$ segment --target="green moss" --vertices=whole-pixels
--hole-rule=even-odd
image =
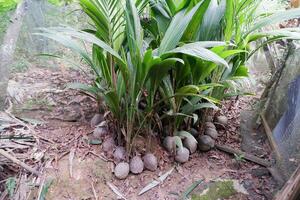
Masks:
[[[219,182],[215,182],[210,185],[208,190],[205,194],[199,195],[194,195],[192,196],[192,200],[214,200],[228,198],[233,195],[237,193],[236,192],[234,188],[233,181],[217,181]]]

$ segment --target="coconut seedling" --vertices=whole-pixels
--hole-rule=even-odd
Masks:
[[[129,172],[129,164],[125,162],[120,162],[122,163],[117,164],[114,170],[115,176],[119,179],[124,179],[128,176]]]
[[[175,161],[179,162],[180,163],[184,163],[188,161],[189,159],[189,153],[190,153],[188,149],[185,147],[183,145],[181,138],[178,136],[174,136],[175,143],[177,148],[176,150]]]
[[[144,167],[144,164],[140,156],[134,156],[130,161],[129,168],[130,166],[130,171],[134,174],[139,174],[143,171]]]
[[[184,131],[180,131],[176,133],[176,135],[182,138],[183,142],[183,146],[188,149],[191,154],[194,154],[192,153],[196,152],[197,148],[197,143],[198,143],[196,139],[195,139],[193,135],[188,132]]]

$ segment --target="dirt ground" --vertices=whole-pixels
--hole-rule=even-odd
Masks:
[[[103,153],[101,145],[91,145],[87,141],[93,130],[90,126],[90,120],[97,110],[96,104],[93,100],[77,91],[65,87],[70,82],[87,82],[83,75],[77,71],[69,69],[59,69],[31,68],[24,74],[15,74],[10,82],[10,93],[12,97],[14,115],[20,118],[28,118],[40,121],[34,129],[40,139],[37,148],[42,155],[38,162],[32,162],[28,159],[22,159],[27,163],[42,172],[36,187],[30,189],[29,199],[34,199],[42,193],[37,189],[48,183],[48,190],[45,196],[47,200],[88,199],[118,199],[117,193],[112,191],[112,185],[127,199],[179,199],[186,190],[196,181],[203,180],[202,186],[215,179],[232,179],[236,180],[245,187],[249,195],[234,196],[229,199],[271,199],[277,188],[276,183],[265,168],[250,162],[238,159],[215,149],[205,153],[194,153],[188,162],[181,165],[175,164],[172,159],[160,146],[159,141],[152,141],[156,151],[152,152],[159,158],[159,167],[155,172],[145,171],[139,175],[129,175],[126,180],[117,180],[113,174],[114,163]],[[255,98],[244,97],[240,99],[224,102],[223,111],[228,116],[229,124],[225,130],[221,128],[218,132],[222,134],[216,143],[223,144],[239,149],[241,145],[240,126],[240,114],[242,110],[250,109],[251,102],[256,102]],[[158,186],[140,196],[138,194],[144,186],[172,168],[176,167],[174,171]],[[197,187],[193,193],[200,192]],[[15,172],[22,171],[18,167]],[[265,158],[269,159],[268,152]]]

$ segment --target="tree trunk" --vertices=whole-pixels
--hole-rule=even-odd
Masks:
[[[6,31],[6,33],[3,40],[3,43],[0,49],[0,110],[3,110],[5,106],[6,92],[9,76],[10,66],[12,62],[14,57],[14,53],[22,24],[27,8],[27,4],[29,3],[29,0],[25,0],[21,1],[19,5],[18,5],[14,14],[11,18],[11,23]]]

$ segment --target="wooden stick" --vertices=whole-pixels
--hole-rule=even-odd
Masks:
[[[40,174],[40,173],[23,162],[14,157],[7,152],[1,149],[0,150],[0,154],[2,155],[13,162],[27,170],[33,174],[37,175],[38,177]]]
[[[278,147],[273,137],[272,131],[271,130],[263,114],[259,115],[261,116],[262,122],[265,129],[266,134],[269,141],[272,149],[275,153],[277,160],[280,161],[282,160],[281,156],[279,152]]]
[[[275,196],[274,200],[298,200],[300,196],[300,165],[297,169],[286,183],[285,185],[277,195]]]
[[[215,146],[217,149],[230,154],[243,155],[246,160],[251,161],[262,166],[266,167],[270,167],[271,165],[272,164],[268,161],[264,159],[262,159],[258,157],[244,152],[239,150],[234,149],[230,147],[222,145],[215,145]]]

